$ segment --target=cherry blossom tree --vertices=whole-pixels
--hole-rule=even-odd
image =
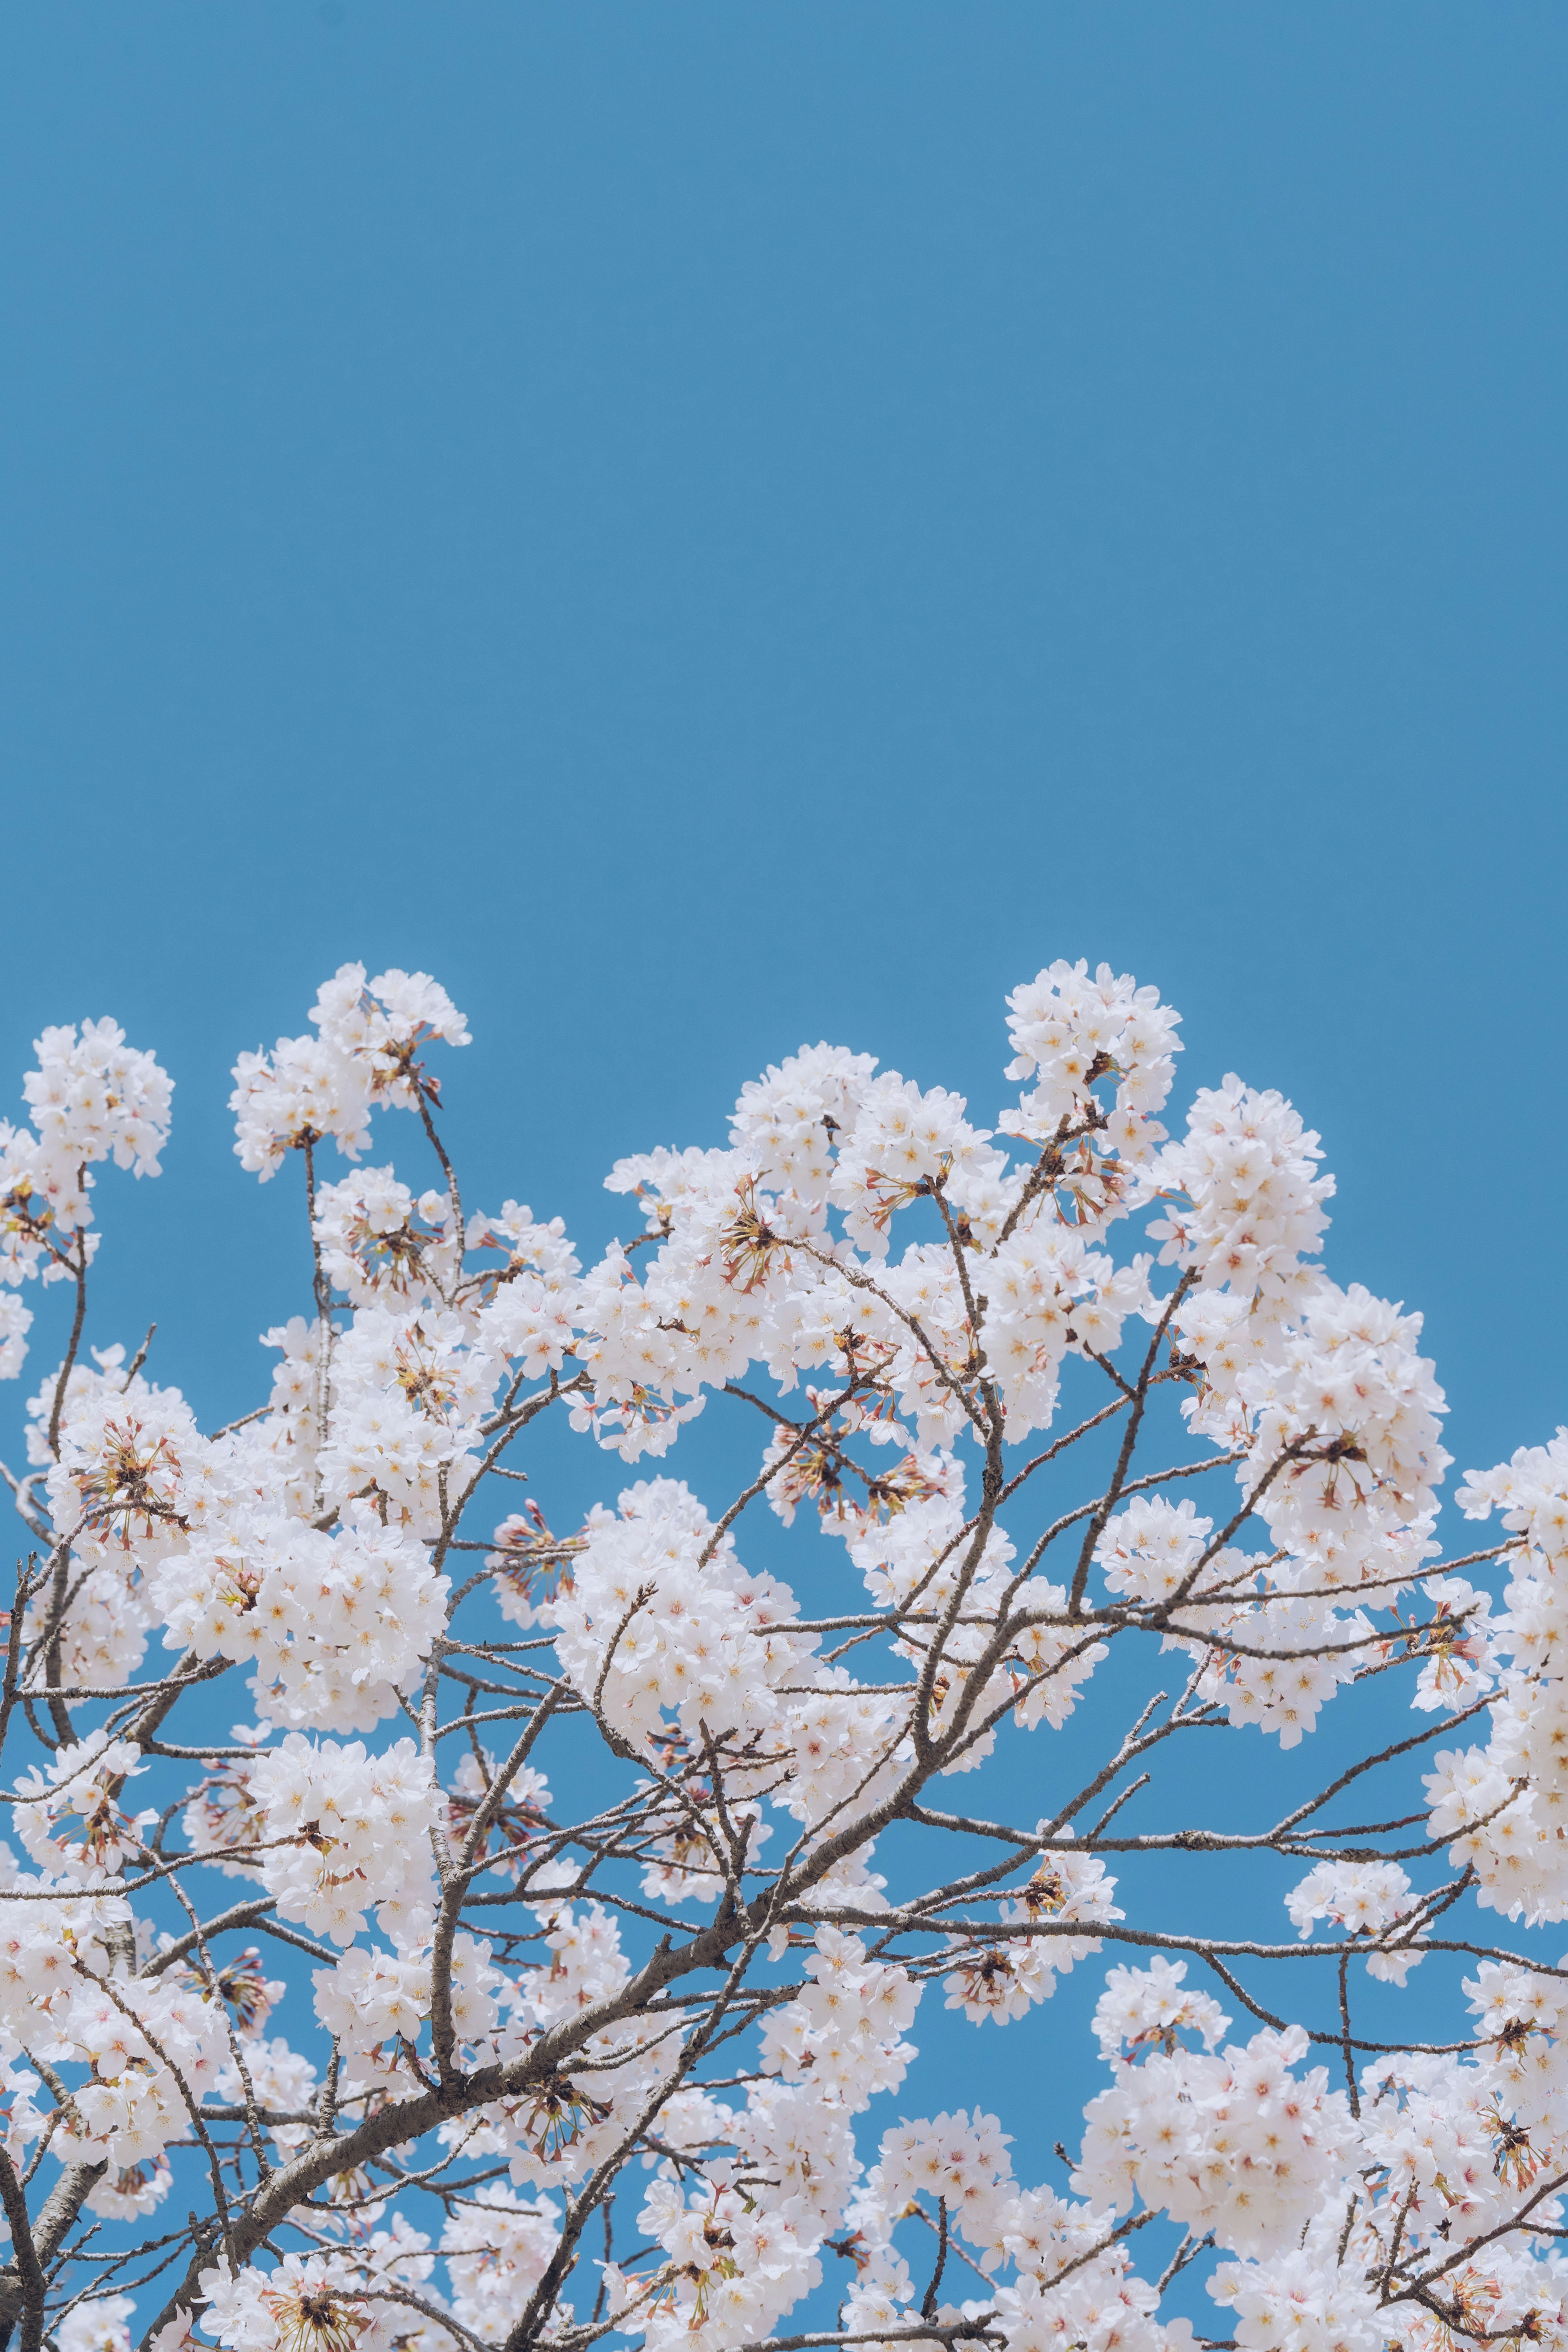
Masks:
[[[1414,1316],[1321,1270],[1331,1179],[1291,1106],[1228,1076],[1166,1133],[1178,1016],[1133,980],[1057,962],[1009,999],[1013,1098],[988,1133],[957,1097],[823,1044],[746,1086],[722,1148],[649,1150],[613,1168],[626,1234],[585,1272],[559,1217],[466,1208],[441,1128],[441,1053],[469,1042],[465,1019],[429,976],[346,966],[320,991],[308,1034],[239,1059],[232,1103],[244,1169],[301,1188],[301,1315],[269,1333],[271,1394],[229,1427],[204,1433],[179,1389],[89,1330],[99,1170],[154,1176],[170,1126],[170,1080],[108,1020],[44,1034],[22,1128],[0,1128],[0,1373],[22,1372],[32,1283],[65,1285],[69,1340],[27,1405],[26,1466],[5,1473],[25,1526],[0,1689],[0,1779],[15,1827],[0,1876],[2,2341],[78,2352],[214,2344],[235,2352],[351,2352],[643,2341],[654,2352],[843,2345],[1343,2352],[1567,2344],[1568,1979],[1531,1933],[1566,1916],[1568,1438],[1464,1480],[1458,1509],[1491,1526],[1482,1548],[1438,1542],[1442,1401]],[[1023,2116],[925,2112],[915,2039],[1009,2030],[1046,2179],[1014,2172]],[[1069,1971],[1093,1974],[1101,2090],[1053,2110],[1047,2004]],[[568,1423],[604,1495],[570,1531],[528,1475],[551,1422]],[[1247,1937],[1182,1931],[1163,1896],[1173,1860],[1224,1886],[1253,1921]],[[747,1450],[740,1491],[701,1495],[674,1473],[705,1411]],[[1332,1702],[1366,1740],[1316,1774],[1306,1742]],[[419,1177],[368,1161],[401,1111]],[[1264,1750],[1300,1768],[1281,1811]]]

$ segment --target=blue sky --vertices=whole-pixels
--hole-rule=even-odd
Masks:
[[[0,1108],[13,1108],[39,1025],[112,1011],[177,1076],[175,1135],[159,1186],[106,1178],[99,1340],[162,1323],[153,1370],[221,1420],[262,1394],[255,1331],[303,1306],[297,1200],[239,1171],[224,1108],[235,1052],[300,1029],[318,981],[350,956],[434,970],[469,1013],[477,1043],[452,1066],[452,1124],[475,1199],[562,1213],[596,1249],[615,1222],[599,1181],[614,1156],[657,1142],[716,1141],[745,1077],[821,1034],[968,1094],[982,1122],[1000,1105],[1004,992],[1060,953],[1154,979],[1187,1016],[1178,1097],[1232,1068],[1297,1100],[1340,1179],[1330,1265],[1424,1310],[1464,1464],[1544,1438],[1563,1412],[1564,1085],[1564,257],[1568,18],[1546,5],[1256,5],[796,0],[781,5],[260,0],[26,7],[0,7],[3,793]]]

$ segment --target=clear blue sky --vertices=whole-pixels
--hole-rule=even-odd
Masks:
[[[1001,1100],[1003,992],[1061,952],[1132,967],[1187,1012],[1183,1091],[1233,1068],[1298,1100],[1340,1177],[1330,1265],[1427,1310],[1461,1460],[1490,1462],[1564,1415],[1564,475],[1568,17],[1558,5],[789,0],[787,5],[430,0],[13,0],[0,8],[0,416],[5,911],[0,926],[0,1108],[11,1109],[39,1024],[110,1010],[176,1074],[176,1132],[160,1186],[105,1179],[101,1340],[162,1320],[153,1369],[221,1419],[262,1393],[253,1332],[301,1306],[297,1200],[240,1173],[223,1107],[235,1051],[301,1028],[317,981],[348,956],[433,969],[469,1013],[478,1043],[452,1066],[453,1124],[477,1200],[517,1194],[601,1242],[610,1160],[655,1142],[716,1141],[744,1077],[819,1034],[969,1093],[983,1121]],[[949,2096],[1005,2091],[1008,2042],[955,2041]]]

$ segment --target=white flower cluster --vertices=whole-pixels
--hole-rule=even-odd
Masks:
[[[1176,2045],[1172,2026],[1168,2049],[1150,2050],[1141,2063],[1122,2066],[1116,2084],[1089,2104],[1083,2152],[1072,2186],[1116,2211],[1131,2210],[1135,2196],[1232,2252],[1262,2257],[1286,2250],[1325,2201],[1341,2194],[1354,2168],[1360,2144],[1343,2093],[1329,2091],[1326,2068],[1293,2074],[1310,2046],[1301,2028],[1262,2029],[1243,2048],[1195,2052]]]
[[[668,2028],[651,2016],[631,2015],[587,2038],[580,2054],[583,2074],[559,2077],[546,2088],[482,2107],[477,2133],[470,2122],[443,2128],[443,2136],[476,2152],[506,2156],[515,2186],[565,2187],[581,2179],[622,2142],[629,2118],[656,2110],[675,2063]],[[483,1946],[458,1969],[459,1990],[472,1994],[465,2024],[481,2053],[503,2062],[530,2050],[542,2035],[622,1993],[632,1972],[614,1917],[594,1903],[581,1907],[541,1899],[542,1941],[549,1960],[507,1980],[490,1969]],[[490,2023],[482,2021],[488,2001]]]
[[[977,1563],[967,1565],[962,1541],[967,1519],[963,1466],[948,1454],[913,1460],[904,1481],[913,1495],[884,1524],[870,1518],[857,1536],[853,1519],[842,1528],[869,1591],[878,1607],[906,1607],[917,1594],[933,1613],[950,1608],[958,1593],[960,1573],[968,1573],[964,1623],[954,1628],[946,1644],[941,1688],[935,1691],[934,1720],[944,1729],[956,1719],[959,1706],[968,1704],[980,1725],[1006,1710],[1021,1730],[1044,1723],[1058,1730],[1074,1712],[1081,1688],[1108,1654],[1103,1643],[1086,1640],[1067,1623],[1068,1591],[1042,1577],[1031,1582],[1030,1622],[1020,1626],[1009,1654],[974,1688],[972,1669],[984,1658],[996,1613],[1002,1608],[1015,1564],[1014,1546],[999,1528],[992,1528]],[[946,1769],[957,1773],[974,1769],[995,1749],[995,1725],[974,1737]],[[925,1661],[925,1640],[913,1634],[897,1646],[916,1673]]]
[[[1568,2272],[1552,2242],[1561,2225],[1561,2201],[1541,2192],[1561,2179],[1568,2148],[1562,2127],[1563,2067],[1552,2034],[1563,2010],[1559,1978],[1484,1962],[1466,1988],[1485,2040],[1474,2057],[1430,2052],[1379,2060],[1362,2076],[1359,2189],[1344,2207],[1325,2206],[1308,2224],[1299,2246],[1218,2268],[1207,2291],[1239,2315],[1236,2339],[1251,2352],[1371,2352],[1384,2344],[1433,2352],[1436,2321],[1444,2336],[1560,2342],[1568,2307]],[[1396,2234],[1413,2271],[1438,2284],[1438,2309],[1417,2298],[1379,2299],[1375,2282]],[[1508,2231],[1509,2219],[1522,2212],[1542,2230],[1542,2241]]]
[[[88,2070],[51,2144],[62,2160],[111,2168],[97,2192],[95,2210],[111,2214],[139,2201],[127,2194],[127,2177],[160,2165],[166,2146],[188,2129],[187,2096],[199,2099],[216,2089],[229,2047],[222,2009],[185,1975],[134,1975],[124,1962],[131,1913],[123,1896],[97,1890],[46,1904],[37,1897],[53,1881],[14,1876],[0,1901],[0,2065],[9,2110],[3,2144],[15,2163],[22,2143],[44,2128],[33,2101],[39,2077],[16,2063],[24,2047],[45,2067],[78,2063]]]
[[[400,2041],[415,2043],[431,2007],[432,1954],[428,1941],[390,1952],[358,1946],[348,1951],[334,1969],[315,1971],[315,2011],[320,2022],[347,2054],[366,2058]],[[455,1939],[452,1959],[453,2013],[459,2041],[475,2044],[496,2026],[498,2011],[492,1992],[502,1981],[488,1963],[488,1948],[466,1936]],[[349,2081],[358,2082],[361,2070],[350,2070]]]
[[[1410,1969],[1423,1958],[1418,1945],[1396,1937],[1391,1945],[1381,1939],[1405,1924],[1413,1910],[1411,1882],[1403,1868],[1396,1863],[1329,1861],[1318,1864],[1286,1897],[1287,1909],[1303,1941],[1311,1937],[1315,1922],[1324,1920],[1343,1927],[1348,1934],[1379,1940],[1365,1960],[1368,1975],[1404,1986]]]
[[[105,1884],[118,1877],[143,1849],[139,1830],[158,1817],[152,1811],[128,1821],[119,1802],[125,1781],[141,1771],[140,1748],[127,1739],[80,1742],[58,1750],[47,1768],[35,1768],[19,1779],[13,1822],[33,1861],[56,1878],[84,1885]]]
[[[643,2333],[649,2352],[688,2346],[695,2352],[725,2352],[725,2347],[765,2339],[779,2318],[821,2282],[821,2267],[812,2249],[818,2232],[809,2227],[803,2234],[794,2215],[731,2188],[715,2188],[688,2201],[674,2180],[656,2178],[637,2219],[640,2231],[662,2249],[667,2260],[662,2294],[633,2315],[628,2281],[618,2273],[611,2276],[612,2314],[619,2312],[629,2332]]]
[[[1336,2248],[1313,2231],[1304,2245],[1261,2263],[1221,2264],[1209,2283],[1209,2292],[1237,2314],[1236,2342],[1249,2352],[1381,2352],[1389,2340],[1388,2324],[1364,2278],[1335,2262]]]
[[[444,1622],[449,1580],[433,1573],[425,1549],[382,1524],[368,1501],[347,1502],[335,1534],[245,1505],[210,1519],[182,1553],[159,1564],[149,1583],[153,1607],[167,1627],[165,1643],[200,1659],[221,1655],[254,1664],[256,1690],[272,1719],[294,1726],[329,1722],[352,1730],[368,1730],[397,1709],[398,1691],[410,1685]]]
[[[313,1742],[291,1731],[277,1747],[260,1753],[250,1775],[251,1794],[262,1822],[256,1868],[281,1914],[344,1948],[362,1930],[372,1907],[383,1930],[413,1940],[429,1929],[433,1870],[431,1832],[438,1814],[433,1767],[406,1738],[379,1755],[369,1755],[362,1743]]]
[[[16,1378],[25,1360],[32,1313],[14,1293],[26,1279],[40,1277],[46,1283],[68,1278],[91,1260],[99,1237],[84,1230],[92,1223],[90,1168],[110,1159],[137,1176],[160,1174],[160,1153],[168,1138],[172,1082],[151,1054],[129,1046],[119,1024],[106,1018],[46,1030],[35,1045],[39,1065],[23,1082],[33,1124],[18,1128],[0,1119],[0,1380]]]
[[[770,1065],[763,1078],[746,1082],[730,1126],[730,1142],[768,1189],[815,1202],[826,1198],[833,1136],[852,1125],[876,1066],[874,1058],[821,1043],[814,1048],[804,1046],[780,1067]]]
[[[1099,1859],[1057,1849],[1048,1852],[1021,1892],[1002,1906],[1005,1921],[1032,1930],[1025,1939],[998,1937],[977,1947],[958,1946],[965,1957],[947,1978],[947,2008],[958,2008],[972,2023],[992,2019],[999,2026],[1026,2014],[1030,2008],[1055,1992],[1057,1978],[1102,1948],[1100,1937],[1062,1932],[1079,1924],[1109,1924],[1125,1916],[1111,1902],[1117,1883]]]
[[[411,2286],[434,2267],[428,2239],[416,2231],[376,2232],[367,2248],[299,2255],[288,2252],[271,2273],[247,2267],[233,2275],[221,2263],[202,2273],[203,2327],[230,2352],[280,2352],[287,2346],[355,2347],[355,2352],[392,2352],[406,2338],[408,2312],[396,2301],[355,2293],[371,2283]]]
[[[867,2188],[884,2210],[896,2214],[904,2204],[924,2195],[945,2204],[952,2221],[970,2244],[985,2252],[984,2268],[996,2268],[1011,2184],[1011,2166],[1006,2152],[1012,2137],[1000,2130],[998,2120],[976,2109],[971,2118],[961,2112],[902,2125],[883,2137],[879,2163]]]
[[[57,2036],[54,2054],[85,2058],[92,2073],[74,2095],[79,2126],[72,2135],[78,2161],[103,2156],[116,2168],[130,2168],[155,2158],[188,2127],[184,2092],[198,2099],[214,2089],[229,2049],[222,2008],[188,1983],[170,1974],[151,1979],[78,1981],[53,2018]]]
[[[50,1457],[46,1431],[52,1381],[35,1398],[29,1442],[56,1524],[71,1528],[87,1571],[64,1630],[62,1665],[71,1682],[113,1686],[140,1665],[151,1625],[162,1623],[166,1646],[203,1658],[219,1655],[251,1664],[258,1707],[274,1720],[368,1730],[397,1707],[397,1691],[415,1677],[444,1618],[448,1580],[433,1573],[427,1552],[362,1501],[345,1497],[329,1530],[303,1516],[312,1507],[291,1478],[276,1475],[279,1445],[289,1467],[286,1416],[204,1441],[179,1391],[123,1375],[120,1349],[101,1355],[98,1370],[77,1366],[66,1392],[58,1460]]]
[[[498,1216],[479,1215],[469,1221],[467,1248],[503,1251],[507,1262],[484,1286],[488,1297],[483,1319],[486,1344],[494,1355],[512,1360],[528,1381],[559,1370],[574,1348],[580,1315],[579,1262],[567,1238],[563,1220],[536,1221],[528,1208],[508,1200]]]
[[[1174,1055],[1182,1049],[1175,1033],[1181,1016],[1159,1002],[1158,992],[1100,965],[1091,982],[1086,962],[1059,961],[1009,997],[1009,1030],[1016,1055],[1005,1076],[1034,1082],[1007,1123],[1009,1130],[1041,1144],[1061,1143],[1065,1132],[1099,1120],[1102,1109],[1092,1088],[1104,1076],[1116,1079],[1114,1104],[1105,1130],[1123,1164],[1136,1165],[1166,1137],[1155,1121],[1174,1082]]]
[[[771,2013],[761,2037],[763,2067],[798,2082],[809,2073],[814,2089],[822,2096],[833,2096],[852,2111],[864,2108],[873,2095],[899,2086],[916,2051],[900,2038],[914,2019],[922,1990],[902,1967],[869,1961],[861,1939],[823,1925],[816,1928],[816,1951],[804,1964],[812,1981],[789,2003]]]
[[[160,1173],[159,1154],[168,1139],[172,1083],[151,1054],[128,1046],[119,1024],[106,1018],[68,1026],[47,1028],[35,1045],[39,1067],[23,1081],[41,1160],[60,1172],[111,1159],[138,1175]],[[46,1185],[36,1188],[49,1198]]]
[[[1139,1496],[1108,1522],[1095,1549],[1111,1591],[1170,1608],[1163,1645],[1185,1650],[1200,1663],[1199,1687],[1205,1697],[1224,1707],[1233,1723],[1256,1725],[1291,1748],[1315,1727],[1320,1709],[1363,1665],[1374,1637],[1370,1622],[1362,1612],[1339,1612],[1329,1595],[1294,1596],[1278,1567],[1262,1577],[1245,1556],[1210,1542],[1214,1522],[1185,1500],[1177,1507],[1160,1496]],[[1173,1629],[1195,1624],[1193,1634]]]
[[[872,1389],[915,1424],[924,1447],[948,1444],[967,1423],[958,1391],[977,1338],[948,1242],[915,1241],[891,1257],[894,1220],[937,1199],[964,1246],[1001,1251],[988,1293],[987,1360],[1000,1387],[1012,1436],[1047,1423],[1055,1409],[1062,1360],[1113,1349],[1128,1314],[1150,1311],[1146,1258],[1122,1268],[1086,1241],[1085,1228],[1126,1213],[1129,1173],[1164,1136],[1153,1118],[1170,1088],[1176,1016],[1130,979],[1059,964],[1013,998],[1014,1075],[1038,1078],[1008,1124],[1044,1148],[1037,1169],[1009,1169],[1006,1154],[967,1120],[965,1100],[826,1045],[803,1049],[742,1091],[727,1150],[656,1150],[618,1162],[609,1186],[638,1196],[658,1245],[641,1275],[619,1244],[584,1279],[580,1313],[595,1400],[579,1414],[628,1458],[664,1451],[706,1395],[760,1360],[788,1389],[804,1370],[829,1364],[850,1383],[845,1408],[854,1417],[856,1388]],[[1114,1109],[1103,1110],[1092,1088],[1114,1077]],[[883,1433],[897,1433],[892,1415],[876,1407]],[[828,1231],[831,1213],[842,1216],[841,1242]]]
[[[1255,1323],[1284,1319],[1311,1295],[1315,1278],[1300,1259],[1319,1253],[1327,1222],[1321,1204],[1333,1194],[1333,1179],[1315,1174],[1322,1157],[1317,1134],[1305,1129],[1295,1109],[1275,1092],[1257,1093],[1230,1073],[1218,1089],[1200,1089],[1195,1097],[1183,1140],[1167,1143],[1143,1180],[1145,1195],[1176,1196],[1164,1223],[1150,1226],[1151,1234],[1164,1242],[1162,1259],[1195,1273],[1202,1292],[1226,1292]]]
[[[1478,1872],[1482,1904],[1531,1922],[1568,1918],[1568,1432],[1560,1429],[1548,1445],[1519,1449],[1506,1465],[1468,1474],[1457,1498],[1469,1517],[1485,1519],[1496,1508],[1514,1539],[1503,1614],[1469,1619],[1470,1672],[1495,1666],[1500,1688],[1490,1705],[1490,1735],[1485,1746],[1439,1752],[1427,1782],[1433,1837],[1451,1841],[1450,1857]]]
[[[505,2185],[491,2184],[478,2189],[471,2201],[451,2211],[439,2242],[452,2284],[452,2316],[486,2343],[504,2343],[516,2318],[541,2278],[559,2242],[559,2210],[549,2199],[536,2195],[525,2200]]]
[[[310,1016],[319,1035],[278,1040],[275,1050],[240,1055],[230,1106],[236,1115],[236,1150],[243,1167],[266,1180],[277,1172],[288,1150],[330,1137],[348,1158],[357,1159],[369,1141],[371,1110],[376,1105],[417,1109],[422,1087],[429,1090],[416,1057],[424,1043],[437,1037],[459,1047],[471,1042],[465,1022],[444,990],[426,974],[390,970],[367,982],[364,966],[350,962],[321,988]]]
[[[409,1187],[398,1181],[391,1166],[362,1171],[317,1189],[314,1224],[323,1271],[356,1307],[388,1300],[422,1300],[444,1295],[456,1272],[456,1255],[451,1234],[452,1204],[448,1195],[429,1189],[416,1201]]]
[[[588,1522],[587,1545],[555,1607],[558,1653],[573,1683],[622,1737],[646,1742],[674,1717],[683,1730],[747,1737],[778,1724],[785,1710],[776,1685],[797,1680],[807,1671],[815,1642],[790,1633],[789,1622],[798,1612],[793,1595],[767,1575],[750,1575],[740,1567],[731,1539],[716,1530],[684,1484],[662,1479],[639,1483],[622,1496],[616,1515],[596,1507]]]
[[[1185,2321],[1164,2326],[1155,2317],[1159,2297],[1155,2287],[1133,2273],[1109,2211],[1069,2203],[1045,2189],[1020,2189],[1013,2179],[1006,2136],[994,2117],[977,2110],[909,2122],[883,2136],[880,2154],[852,2209],[865,2247],[844,2313],[857,2331],[910,2331],[921,2310],[906,2262],[892,2244],[892,2225],[907,2212],[918,2211],[932,2228],[942,2219],[975,2249],[976,2268],[988,2275],[1010,2263],[1014,2275],[963,2306],[938,2305],[937,2324],[950,2326],[994,2313],[1009,2343],[1035,2352],[1077,2345],[1105,2352],[1176,2352],[1190,2339]]]

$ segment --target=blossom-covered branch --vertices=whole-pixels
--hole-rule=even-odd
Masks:
[[[347,965],[319,992],[309,1034],[240,1057],[232,1103],[245,1170],[298,1176],[303,1314],[270,1331],[271,1394],[218,1431],[92,1322],[98,1171],[154,1175],[170,1130],[170,1080],[108,1020],[46,1032],[24,1090],[30,1123],[0,1130],[0,1377],[24,1369],[30,1284],[68,1283],[70,1328],[27,1408],[25,1465],[3,1472],[24,1524],[0,1693],[0,1792],[14,1823],[0,1877],[0,2200],[9,2237],[0,2326],[64,2351],[352,2352],[642,2341],[653,2352],[925,2344],[1183,2352],[1197,2279],[1250,2352],[1568,2343],[1563,2256],[1568,1973],[1529,1949],[1529,1928],[1568,1916],[1562,1598],[1568,1551],[1568,1440],[1466,1479],[1459,1508],[1502,1523],[1495,1543],[1439,1548],[1442,1402],[1413,1316],[1321,1269],[1331,1179],[1291,1107],[1228,1077],[1167,1134],[1178,1016],[1132,980],[1058,962],[1009,1000],[1015,1097],[986,1131],[959,1097],[820,1045],[745,1087],[723,1147],[644,1151],[609,1177],[639,1225],[584,1270],[559,1215],[472,1213],[442,1128],[441,1050],[467,1045],[466,1021],[428,975]],[[1106,2087],[1051,2117],[1066,2187],[1016,2176],[1038,2115],[919,2114],[918,2012],[940,1994],[953,2032],[1029,2022],[1095,1956],[1109,1957],[1092,2024]],[[1357,1759],[1246,1821],[1193,1816],[1180,1759],[1224,1741],[1228,1812],[1248,1804],[1247,1742],[1297,1750],[1332,1703],[1366,1737]],[[1283,1935],[1246,1874],[1254,1932],[1194,1933],[1162,1899],[1161,1867],[1255,1873],[1260,1855],[1291,1866]],[[1446,2032],[1368,2030],[1364,1987],[1429,1965],[1459,1979]],[[532,1493],[552,1419],[612,1476],[580,1526]],[[711,1401],[739,1475],[707,1494],[662,1466]],[[425,1188],[367,1156],[401,1110]]]

